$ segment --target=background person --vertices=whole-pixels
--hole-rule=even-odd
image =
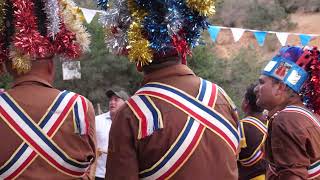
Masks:
[[[107,161],[108,147],[109,137],[109,133],[112,122],[113,117],[116,112],[121,106],[125,104],[125,102],[129,97],[127,93],[123,90],[119,89],[111,89],[105,92],[108,99],[109,109],[109,111],[100,115],[96,116],[96,125],[97,147],[97,159],[96,170],[95,174],[96,180],[103,179],[105,179],[106,167]]]
[[[244,97],[242,101],[242,110],[246,117],[240,120],[241,126],[241,130],[243,135],[241,144],[242,144],[241,150],[239,156],[238,166],[239,170],[239,180],[264,180],[266,171],[266,162],[264,159],[264,148],[263,148],[267,134],[267,124],[266,117],[263,113],[263,109],[256,105],[256,96],[254,92],[255,84],[251,84],[246,90]]]

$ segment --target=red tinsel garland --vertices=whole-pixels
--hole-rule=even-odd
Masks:
[[[181,56],[182,64],[187,64],[187,59],[186,61],[187,55],[191,55],[192,54],[187,42],[186,41],[185,39],[181,38],[179,38],[179,36],[174,34],[172,37],[172,41],[173,45],[176,49],[176,50],[180,55]],[[183,30],[180,30],[178,34],[183,37],[185,33],[184,32]]]
[[[313,110],[315,113],[320,115],[320,65],[319,52],[315,46],[311,51],[311,55],[312,59],[310,65],[310,66],[307,71],[311,72],[310,73],[310,76],[304,87],[304,95],[307,99],[308,100],[307,107]]]
[[[60,28],[60,32],[58,33],[54,42],[54,47],[57,54],[61,54],[66,57],[72,59],[74,59],[79,58],[81,53],[81,46],[75,43],[76,39],[76,34],[66,29],[66,28],[64,23],[61,23]]]
[[[54,54],[54,50],[52,45],[48,37],[42,36],[38,31],[37,27],[36,18],[34,14],[34,2],[27,0],[12,0],[14,9],[14,13],[16,33],[14,37],[13,43],[15,48],[22,53],[28,55],[33,59],[38,58],[45,58]]]

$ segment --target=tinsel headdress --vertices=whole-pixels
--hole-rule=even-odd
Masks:
[[[86,31],[82,24],[83,20],[83,16],[80,9],[75,4],[72,0],[0,0],[0,64],[2,64],[6,61],[11,60],[14,69],[16,69],[18,73],[27,73],[31,68],[31,61],[36,60],[49,58],[60,55],[68,59],[74,59],[79,57],[84,52],[89,50],[90,36]]]
[[[320,55],[319,50],[315,47],[304,47],[290,46],[286,46],[281,48],[279,52],[267,65],[262,72],[262,74],[272,77],[281,81],[297,93],[299,93],[307,107],[314,111],[315,113],[320,114]]]
[[[208,27],[207,17],[215,13],[215,0],[109,0],[98,0],[98,5],[105,9],[106,13],[100,18],[100,22],[105,26],[107,34],[106,39],[107,48],[113,53],[120,55],[127,55],[130,61],[135,63],[139,66],[147,65],[153,61],[154,57],[163,57],[178,53],[184,63],[186,63],[186,56],[191,53],[190,49],[199,45],[201,32]]]

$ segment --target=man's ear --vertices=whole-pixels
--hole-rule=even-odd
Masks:
[[[276,86],[275,88],[276,92],[275,90],[275,95],[277,95],[282,96],[286,90],[286,85],[283,83],[278,83],[274,85]]]
[[[47,66],[47,70],[49,74],[53,74],[55,70],[55,65],[53,60],[48,60]]]

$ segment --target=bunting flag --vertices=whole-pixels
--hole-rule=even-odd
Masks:
[[[84,8],[79,8],[81,9],[85,19],[88,24],[90,24],[95,16],[99,11],[95,10],[88,9]]]
[[[285,32],[263,31],[250,29],[236,28],[210,25],[208,29],[208,31],[213,42],[216,42],[220,31],[222,30],[220,29],[227,29],[231,30],[233,36],[234,42],[238,42],[246,31],[251,32],[253,33],[256,39],[258,44],[263,47],[267,34],[275,34],[279,42],[282,46],[285,46],[287,42],[289,35],[294,35],[299,36],[301,46],[307,46],[313,38],[319,37],[320,35],[320,34],[313,34],[295,33]],[[91,23],[96,14],[101,14],[106,13],[103,11],[84,8],[80,8],[87,23]]]
[[[243,36],[244,32],[252,32],[256,39],[258,44],[261,46],[263,46],[267,35],[270,34],[274,34],[278,37],[279,43],[283,46],[285,46],[287,42],[289,35],[294,35],[299,36],[301,45],[303,46],[307,46],[310,42],[311,40],[317,38],[315,37],[320,37],[320,34],[304,34],[300,33],[280,32],[268,31],[264,31],[249,29],[238,28],[234,28],[219,26],[209,26],[209,27],[208,31],[212,40],[212,41],[216,42],[217,39],[219,34],[220,30],[224,29],[227,30],[231,30],[233,36],[234,42],[238,42],[241,38]]]
[[[237,28],[230,28],[232,32],[235,43],[236,42],[240,40],[245,31],[245,29]]]
[[[300,34],[299,36],[300,40],[302,46],[304,46],[308,45],[312,37],[309,35],[304,34]]]
[[[215,42],[217,37],[218,37],[218,35],[220,31],[220,27],[216,26],[209,26],[208,31],[212,40]]]
[[[267,33],[268,32],[260,31],[256,31],[255,33],[254,31],[254,36],[255,36],[259,45],[262,46],[264,45],[265,40]]]
[[[285,46],[289,35],[289,33],[283,32],[276,32],[276,35],[278,39],[282,46]]]

